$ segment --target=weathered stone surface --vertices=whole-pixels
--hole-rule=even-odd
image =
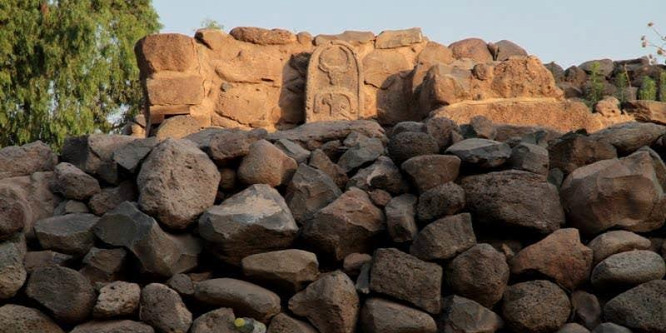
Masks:
[[[320,145],[327,141],[344,139],[352,132],[357,132],[369,137],[384,138],[384,130],[377,122],[366,120],[347,121],[341,120],[336,121],[308,123],[293,129],[271,133],[267,138],[270,141],[276,141],[283,138],[298,142],[304,143],[307,147]]]
[[[360,113],[363,108],[362,78],[361,63],[355,50],[346,42],[335,40],[319,46],[313,52],[308,66],[305,110],[306,114],[306,122],[326,121],[343,119],[348,120],[354,120],[359,119]]]
[[[0,240],[8,239],[17,233],[23,230],[26,226],[31,227],[33,222],[32,211],[30,204],[18,191],[9,186],[5,185],[6,186],[0,186]]]
[[[452,52],[449,48],[444,45],[432,41],[428,41],[416,60],[416,65],[412,74],[412,89],[417,89],[422,83],[426,73],[432,66],[439,63],[448,64],[452,63],[454,60]]]
[[[168,234],[162,230],[154,219],[140,211],[136,206],[129,202],[125,202],[103,216],[93,229],[96,237],[106,244],[117,247],[123,247],[132,253],[139,260],[142,270],[147,273],[167,277],[196,267],[198,255],[202,250],[198,240],[190,235],[175,236]]]
[[[368,254],[357,253],[353,253],[346,256],[343,261],[343,272],[352,278],[357,277],[360,273],[363,267],[366,263],[370,263],[372,260],[372,256]]]
[[[465,197],[463,188],[453,182],[449,182],[430,189],[421,194],[418,201],[417,212],[418,220],[424,222],[428,222],[441,217],[455,214],[462,210],[465,206]]]
[[[234,313],[240,317],[250,317],[260,321],[266,323],[281,310],[280,303],[280,297],[276,294],[255,284],[239,280],[228,278],[217,278],[203,281],[195,284],[195,292],[194,297],[201,302],[218,307],[226,307],[234,309]]]
[[[98,181],[93,177],[87,174],[70,163],[64,162],[55,166],[55,176],[54,191],[61,194],[68,199],[79,200],[81,201],[86,200],[95,194],[101,191]]]
[[[93,134],[85,136],[67,138],[62,148],[61,157],[61,162],[69,162],[90,175],[94,175],[110,184],[117,184],[119,181],[118,165],[113,159],[113,155],[115,151],[136,140],[136,138],[122,135]]]
[[[384,147],[382,141],[376,138],[362,138],[353,146],[342,154],[337,164],[346,172],[348,173],[361,167],[373,162],[384,153]]]
[[[37,309],[11,304],[7,304],[0,307],[0,326],[3,332],[40,333],[65,333],[62,329],[47,316]]]
[[[135,140],[114,151],[113,154],[113,161],[116,162],[119,166],[133,174],[139,171],[141,164],[151,151],[160,141],[155,137],[150,137],[143,139]]]
[[[622,107],[626,112],[634,116],[636,120],[656,123],[662,125],[666,125],[666,103],[655,101],[637,100],[635,101],[629,101]]]
[[[559,333],[587,333],[591,332],[588,329],[581,325],[576,323],[568,323],[564,325],[556,332]]]
[[[593,333],[632,333],[632,331],[625,327],[613,323],[607,322],[609,323],[604,323],[597,326],[592,332]]]
[[[311,152],[298,144],[286,139],[280,139],[273,144],[280,149],[288,156],[294,159],[298,164],[302,163],[306,163],[311,154]]]
[[[235,316],[232,309],[228,308],[220,308],[203,314],[193,321],[190,332],[193,333],[234,333],[236,330],[234,324]]]
[[[493,57],[488,48],[486,42],[480,39],[476,38],[470,38],[455,42],[449,45],[449,49],[453,52],[453,56],[457,59],[464,58],[469,58],[477,62],[481,62],[481,63],[493,61]]]
[[[139,205],[143,211],[156,217],[166,227],[174,229],[186,229],[207,208],[213,205],[217,191],[217,186],[220,180],[220,175],[212,161],[190,141],[186,140],[167,139],[154,148],[145,161],[137,178],[137,183],[139,190]]]
[[[369,31],[343,31],[345,32],[335,35],[317,35],[315,38],[315,45],[321,45],[326,43],[332,40],[341,40],[355,46],[369,43],[375,41],[375,36],[373,32]]]
[[[592,235],[614,227],[641,232],[655,230],[663,225],[665,213],[663,208],[664,194],[660,179],[660,170],[664,170],[663,162],[652,151],[642,150],[623,158],[600,161],[575,170],[567,177],[562,185],[560,196],[567,215],[567,220],[572,226],[577,228],[584,234]]]
[[[591,134],[590,137],[601,142],[608,143],[614,146],[620,154],[630,154],[644,146],[649,146],[653,143],[660,137],[666,133],[666,126],[649,123],[629,122],[615,125],[603,130]]]
[[[82,260],[82,267],[79,272],[91,281],[91,283],[102,282],[111,282],[120,279],[126,267],[127,255],[127,251],[123,248],[108,249],[92,248]]]
[[[662,280],[654,280],[640,285],[621,294],[612,299],[604,305],[603,311],[605,319],[609,321],[629,328],[633,331],[642,332],[650,332],[661,333],[666,332],[666,298],[663,297],[666,292],[666,281]]]
[[[27,277],[27,273],[23,263],[26,250],[24,240],[18,236],[0,243],[0,300],[8,299],[16,295],[16,294],[23,285]]]
[[[135,47],[135,51],[139,63],[142,69],[150,73],[158,71],[186,71],[196,69],[198,62],[196,56],[195,39],[181,34],[172,33],[170,34],[159,34],[149,35],[140,40]]]
[[[128,201],[132,202],[137,200],[138,196],[138,190],[134,182],[128,180],[121,183],[116,187],[111,187],[105,188],[99,193],[92,196],[87,205],[94,214],[100,216],[113,209],[123,202]]]
[[[454,293],[461,296],[471,299],[489,308],[490,308],[501,299],[509,279],[509,267],[503,254],[494,249],[490,244],[478,244],[473,246],[455,258],[448,266],[446,272],[446,278]]]
[[[495,61],[503,61],[507,60],[511,57],[516,56],[528,56],[527,52],[523,48],[516,44],[510,41],[506,40],[502,40],[495,43],[489,43],[488,47],[492,54]]]
[[[40,141],[35,142],[20,146],[10,146],[0,149],[0,179],[22,176],[28,176],[39,171],[52,171],[57,163],[57,157],[47,145]]]
[[[296,237],[298,230],[296,223],[285,201],[276,190],[265,184],[258,184],[249,187],[243,191],[225,200],[220,205],[209,208],[199,219],[199,232],[202,238],[207,241],[210,249],[219,257],[226,262],[238,265],[242,258],[253,254],[286,248],[290,246]]]
[[[323,150],[319,149],[313,151],[310,157],[309,165],[322,171],[328,175],[335,183],[339,188],[345,188],[348,180],[348,177],[345,171],[337,164],[333,163]]]
[[[85,203],[80,201],[72,200],[68,200],[62,202],[58,205],[54,211],[54,215],[63,215],[83,213],[89,213],[90,211]]]
[[[231,36],[240,41],[261,45],[282,45],[296,42],[296,37],[291,31],[280,29],[270,29],[272,30],[254,27],[237,27],[232,29],[229,33]]]
[[[336,271],[331,273],[323,275],[316,281],[311,284],[304,290],[293,296],[289,301],[289,308],[294,314],[305,317],[310,321],[317,330],[322,333],[354,333],[360,307],[359,299],[353,283],[346,274]]]
[[[399,168],[395,165],[391,159],[385,156],[379,156],[371,165],[358,171],[347,183],[347,188],[356,187],[368,191],[375,189],[385,190],[390,194],[401,194],[408,191],[409,186],[403,178]]]
[[[443,311],[441,315],[437,320],[439,330],[446,333],[451,332],[495,332],[503,327],[504,323],[500,316],[476,302],[466,298],[455,295],[443,298]]]
[[[418,233],[410,249],[411,254],[423,260],[442,260],[450,259],[467,250],[476,244],[476,238],[472,226],[471,216],[467,213],[456,215],[443,218],[429,224]]]
[[[461,185],[465,191],[467,208],[475,218],[475,222],[487,224],[497,224],[528,229],[543,233],[549,233],[558,229],[564,222],[564,213],[558,197],[558,192],[554,185],[547,183],[545,177],[528,172],[512,170],[513,171],[504,171],[466,177],[462,180]]]
[[[244,258],[241,262],[244,275],[250,279],[273,285],[283,290],[285,289],[292,292],[296,292],[302,289],[310,282],[314,281],[319,274],[317,256],[313,253],[296,249],[269,252],[251,255]]]
[[[285,200],[292,213],[295,220],[300,223],[309,219],[318,211],[332,202],[343,193],[329,176],[324,172],[301,163],[296,171],[289,184],[286,191]]]
[[[154,333],[155,331],[152,327],[143,323],[130,320],[114,320],[99,322],[94,321],[81,324],[75,327],[70,333],[146,333]]]
[[[190,140],[197,142],[200,148],[207,149],[212,160],[221,165],[225,165],[248,154],[250,150],[250,145],[266,136],[265,132],[257,130],[249,131],[248,132],[236,129],[224,129],[211,132],[211,137],[207,140],[200,139],[190,136]],[[209,143],[206,145],[206,140]]]
[[[439,265],[422,261],[415,257],[402,252],[396,249],[386,248],[376,249],[370,275],[370,290],[380,294],[387,295],[414,305],[432,314],[438,314],[441,310],[441,299],[442,269]]]
[[[461,131],[458,125],[453,120],[443,117],[432,117],[425,120],[426,132],[434,138],[435,138],[441,152],[445,151],[452,144],[462,139]]]
[[[407,333],[435,333],[437,329],[435,322],[429,314],[397,303],[377,298],[367,299],[361,311],[360,324],[364,332],[375,333],[396,333],[400,332]]]
[[[593,329],[601,323],[602,309],[596,296],[584,291],[579,290],[571,293],[571,300],[573,316],[576,321],[582,323],[586,328]]]
[[[371,202],[366,192],[353,187],[330,204],[317,212],[312,219],[305,223],[302,234],[304,240],[323,254],[337,261],[342,260],[346,255],[356,252],[369,252],[377,238],[385,229],[383,212]]]
[[[387,30],[380,33],[377,37],[375,43],[375,47],[379,49],[388,49],[402,47],[422,42],[423,38],[420,28],[410,28],[412,29],[398,30]]]
[[[552,282],[541,280],[536,280],[520,283],[509,286],[504,294],[502,311],[503,317],[509,329],[522,332],[551,332],[557,330],[566,322],[571,310],[571,306],[568,298],[565,292]]]
[[[540,241],[521,250],[511,261],[511,273],[517,275],[529,272],[536,271],[545,275],[551,278],[561,286],[569,290],[574,290],[578,286],[586,281],[590,273],[592,267],[593,251],[581,243],[578,230],[573,228],[559,229]]]
[[[34,271],[39,268],[50,266],[62,266],[67,267],[73,264],[75,261],[73,256],[52,251],[48,250],[42,251],[30,251],[26,252],[23,261],[23,265],[27,273],[30,274]]]
[[[203,77],[197,74],[179,73],[170,73],[168,74],[146,79],[146,88],[147,92],[146,97],[151,105],[193,105],[200,104],[204,98]]]
[[[417,200],[417,197],[411,194],[404,194],[391,199],[385,208],[387,228],[389,235],[394,242],[399,243],[412,241],[415,237],[418,231],[415,219],[415,208]]]
[[[96,318],[107,318],[111,317],[131,315],[135,313],[139,307],[141,292],[141,287],[137,284],[120,281],[116,281],[106,285],[99,290],[99,296],[97,297],[97,301],[93,309],[93,316]]]
[[[67,254],[82,256],[88,252],[94,246],[94,237],[92,229],[99,220],[97,216],[90,214],[68,214],[70,215],[57,216],[37,221],[34,227],[35,234],[42,248],[48,250],[52,250]]]
[[[484,139],[473,138],[460,141],[447,148],[446,153],[459,157],[463,164],[474,167],[483,168],[492,168],[497,167],[505,163],[511,156],[512,151],[510,146],[505,143]]]
[[[201,125],[197,119],[188,115],[178,115],[176,116],[170,117],[161,122],[161,123],[155,132],[155,137],[160,140],[166,139],[167,138],[180,139],[197,132],[201,129]]]
[[[596,140],[588,136],[573,132],[565,135],[559,138],[550,144],[548,148],[549,152],[549,159],[550,167],[560,169],[566,174],[573,172],[577,168],[603,160],[617,158],[617,153],[615,147],[609,143]]]
[[[81,322],[88,318],[95,303],[96,297],[95,291],[88,280],[81,274],[69,268],[53,266],[38,269],[32,273],[27,283],[26,295],[48,310],[52,314],[54,318],[62,322],[72,324]]]
[[[540,174],[547,175],[549,171],[549,157],[548,150],[545,148],[534,144],[524,143],[520,143],[512,149],[511,157],[508,161],[512,169],[522,170]]]
[[[287,184],[293,175],[297,167],[296,161],[288,156],[286,154],[266,140],[260,140],[250,145],[249,152],[243,159],[237,171],[238,177],[241,181],[247,184],[267,184],[274,187],[280,185]]]
[[[294,319],[283,313],[276,316],[272,319],[267,331],[267,333],[317,333],[317,330],[309,324],[305,322],[298,320]]]
[[[457,156],[445,155],[421,155],[409,159],[402,163],[401,167],[411,181],[421,193],[438,186],[455,180],[459,174],[461,160]]]
[[[633,251],[623,252],[612,255],[600,262],[593,270],[590,279],[595,289],[600,290],[626,289],[652,280],[661,280],[666,274],[666,265],[663,258],[655,252],[643,250],[635,250]]]
[[[438,153],[439,148],[435,139],[427,133],[417,132],[404,132],[392,137],[391,138],[388,145],[388,153],[395,163],[399,165],[411,158],[422,155],[430,155]]]
[[[183,302],[178,293],[162,284],[156,283],[152,283],[141,289],[139,317],[142,321],[154,327],[161,332],[187,333],[192,323],[192,315]]]
[[[620,108],[620,101],[616,98],[612,96],[605,97],[594,105],[594,111],[606,117],[613,117],[621,114],[622,112]]]
[[[596,266],[599,262],[614,254],[634,250],[646,250],[650,248],[651,244],[650,240],[632,232],[621,230],[613,230],[601,234],[589,242],[587,246],[593,250],[593,265]]]

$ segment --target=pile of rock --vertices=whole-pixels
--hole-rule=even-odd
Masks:
[[[236,317],[248,317],[265,323],[270,333],[516,332],[666,332],[665,202],[666,168],[663,161],[666,127],[648,123],[627,123],[590,134],[581,131],[564,134],[543,128],[499,125],[479,116],[463,126],[445,117],[432,117],[423,122],[402,122],[387,131],[374,121],[316,122],[280,132],[209,128],[181,139],[136,138],[116,135],[91,135],[67,140],[59,157],[41,142],[0,149],[0,328],[1,332],[236,332],[233,323]]]

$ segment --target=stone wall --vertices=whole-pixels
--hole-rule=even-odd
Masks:
[[[462,40],[447,46],[428,40],[418,28],[396,31],[385,31],[376,36],[370,32],[347,31],[341,34],[312,36],[305,32],[294,34],[286,30],[239,27],[227,33],[221,30],[207,29],[197,31],[194,38],[177,34],[160,34],[147,36],[137,43],[136,49],[147,98],[147,118],[152,127],[175,115],[189,115],[202,127],[287,129],[304,122],[325,119],[376,119],[382,126],[392,126],[402,121],[420,121],[432,112],[465,123],[477,115],[483,115],[495,121],[504,120],[514,124],[550,126],[559,130],[572,130],[582,128],[593,131],[611,124],[633,119],[590,114],[581,102],[565,102],[563,93],[547,68],[518,45],[508,41],[490,43],[474,38]],[[326,87],[308,78],[308,72],[322,73],[319,56],[311,60],[313,52],[331,45],[333,40],[351,50],[345,61],[354,62],[353,70],[340,75],[346,79],[361,81],[358,91],[345,96],[361,103],[353,115],[308,118],[308,112],[319,112],[306,109],[308,85],[313,96]],[[512,114],[507,114],[506,103],[512,104]],[[336,98],[326,97],[327,106]],[[547,112],[549,116],[541,117],[537,114]],[[564,122],[553,120],[572,119]]]

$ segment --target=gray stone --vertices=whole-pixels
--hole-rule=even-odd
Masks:
[[[493,124],[491,120],[483,116],[475,116],[470,119],[469,125],[464,125],[461,129],[463,133],[464,137],[471,138],[479,138],[483,139],[494,140],[497,133],[496,129]],[[476,70],[480,67],[475,67]]]
[[[376,250],[370,273],[370,290],[377,293],[386,295],[406,302],[416,306],[432,314],[438,314],[441,310],[442,268],[437,264],[425,262],[411,255],[402,252],[396,249],[382,248]]]
[[[556,285],[551,282],[543,280],[535,280],[531,281],[518,283],[508,287],[504,294],[502,310],[503,317],[509,329],[519,332],[528,332],[543,333],[556,331],[565,324],[570,314],[571,306],[566,293]]]
[[[33,225],[38,220],[54,216],[54,210],[63,199],[51,191],[51,186],[54,181],[54,177],[53,172],[36,172],[29,176],[6,178],[0,180],[0,198],[5,198],[0,203],[8,202],[8,211],[0,210],[0,217],[11,214],[16,221],[11,222],[6,232],[5,239],[16,232],[18,225],[23,221],[23,232],[28,239],[34,239]]]
[[[6,304],[0,307],[0,330],[3,332],[10,333],[14,332],[21,333],[65,333],[62,329],[47,316],[39,310],[19,305],[10,304]]]
[[[590,277],[593,286],[598,290],[626,289],[652,280],[661,280],[666,274],[666,265],[662,257],[658,254],[654,252],[645,250],[635,250],[633,251],[623,252],[611,255],[599,263],[594,269]]]
[[[528,171],[533,173],[547,175],[549,171],[549,157],[547,149],[537,145],[525,143],[520,143],[512,149],[511,156],[509,160],[512,169]]]
[[[429,222],[435,219],[455,214],[464,209],[465,205],[465,193],[462,187],[452,182],[449,182],[430,189],[422,193],[419,198],[417,208],[417,215],[420,222]]]
[[[153,218],[138,210],[136,206],[126,201],[103,216],[95,226],[93,230],[95,234],[102,242],[115,247],[123,247],[132,253],[139,261],[144,272],[160,276],[168,277],[195,267],[198,262],[197,258],[202,249],[199,240],[190,235],[182,235],[177,237],[164,232]]]
[[[288,156],[295,160],[298,163],[306,163],[310,156],[311,152],[299,145],[289,140],[285,139],[280,139],[273,144],[280,149]]]
[[[645,250],[650,249],[651,244],[650,240],[632,232],[621,230],[613,230],[601,234],[589,242],[587,246],[593,250],[593,257],[594,255],[593,265],[595,266],[600,262],[610,256],[617,253],[634,250]]]
[[[114,152],[137,139],[136,137],[121,135],[94,134],[84,136],[67,138],[62,148],[61,157],[61,161],[71,163],[88,174],[96,176],[108,183],[113,184],[117,184],[120,179],[118,169],[118,165],[113,159]]]
[[[361,313],[360,324],[364,332],[373,333],[404,333],[408,332],[419,333],[434,333],[438,330],[436,324],[432,317],[427,313],[405,306],[401,304],[377,298],[372,298],[365,301]]]
[[[123,202],[128,201],[135,202],[138,197],[138,191],[134,182],[129,180],[120,183],[117,187],[113,187],[103,188],[101,192],[92,196],[88,202],[88,206],[94,214],[100,216],[115,208]]]
[[[155,331],[152,327],[143,323],[127,319],[125,320],[115,320],[99,322],[95,321],[89,322],[76,326],[70,333],[142,333],[154,333]]]
[[[442,313],[437,320],[438,326],[441,332],[449,333],[452,332],[494,332],[502,328],[504,325],[502,318],[492,311],[484,307],[480,304],[472,300],[455,295],[451,295],[443,299]]]
[[[510,273],[509,267],[503,254],[494,249],[490,244],[478,244],[473,246],[466,251],[456,257],[448,266],[446,272],[446,277],[453,293],[473,300],[489,308],[490,308],[500,300],[509,280]]]
[[[503,165],[511,156],[512,149],[508,144],[496,141],[485,139],[473,138],[460,141],[452,145],[446,149],[446,154],[452,154],[460,158],[463,164],[466,165],[479,168],[493,168]]]
[[[583,324],[587,329],[593,329],[598,326],[601,322],[602,310],[599,302],[596,296],[585,291],[577,290],[571,294],[572,309],[574,320]]]
[[[346,138],[351,132],[357,132],[371,138],[376,138],[385,139],[384,130],[376,121],[368,120],[355,120],[351,121],[345,120],[337,121],[313,122],[304,124],[293,129],[273,132],[267,136],[267,140],[272,141],[276,141],[280,139],[288,139],[295,142],[305,144],[306,147],[317,147],[326,142],[334,140],[340,140]]]
[[[192,323],[192,315],[183,302],[178,293],[162,284],[156,283],[151,283],[142,289],[140,299],[140,309],[139,316],[142,321],[152,326],[161,332],[182,333],[187,333]]]
[[[593,333],[632,333],[632,331],[625,327],[613,323],[607,322],[609,323],[604,323],[597,326],[592,332]]]
[[[151,137],[149,138],[135,140],[120,148],[114,151],[113,155],[113,159],[118,165],[132,174],[135,174],[139,169],[142,163],[145,158],[160,141],[155,137]]]
[[[302,289],[309,283],[315,280],[319,274],[317,256],[313,253],[296,249],[287,249],[289,250],[276,251],[256,254],[245,257],[241,262],[242,269],[245,276],[252,280],[256,280],[267,284],[275,286],[281,290],[288,290],[291,292],[296,292]]]
[[[75,214],[79,213],[83,214],[91,212],[90,211],[86,204],[80,201],[72,200],[68,200],[62,202],[58,205],[54,211],[54,215],[60,215]]]
[[[425,121],[426,128],[426,132],[435,138],[441,152],[445,151],[449,146],[462,139],[461,129],[459,127],[453,120],[442,117],[437,117],[435,118],[430,118]]]
[[[318,253],[338,261],[342,260],[346,255],[356,252],[369,252],[378,238],[385,229],[383,212],[371,202],[366,192],[353,187],[333,202],[316,213],[313,218],[305,223],[302,233],[302,237],[305,242],[319,251]]]
[[[560,228],[565,221],[564,214],[559,198],[558,191],[554,185],[547,183],[545,176],[535,174],[523,171],[511,170],[470,176],[463,179],[461,185],[465,191],[466,207],[475,218],[475,222],[488,225],[500,225],[517,227],[544,233],[549,233]]]
[[[0,187],[0,240],[4,240],[9,238],[21,231],[27,226],[30,227],[34,221],[32,221],[32,210],[29,202],[17,191],[8,186]]]
[[[42,248],[48,250],[52,250],[63,253],[78,256],[83,256],[94,246],[94,237],[92,229],[100,218],[91,214],[68,214],[70,215],[57,216],[37,221],[34,227],[35,234]]]
[[[476,244],[476,239],[473,228],[470,214],[466,213],[462,214],[446,217],[433,222],[429,224],[420,231],[416,237],[410,249],[411,254],[423,260],[444,260],[451,259],[470,248]]]
[[[89,279],[92,283],[101,282],[111,282],[120,279],[125,271],[128,254],[124,248],[105,249],[97,248],[92,248],[82,260],[82,267],[79,272]]]
[[[139,190],[139,205],[143,211],[154,216],[165,226],[172,229],[186,229],[207,208],[213,205],[217,193],[217,189],[220,179],[220,175],[214,163],[190,141],[184,140],[167,139],[154,148],[143,164],[137,178],[137,183]]]
[[[357,253],[353,253],[346,256],[343,261],[343,272],[352,278],[359,276],[360,272],[362,268],[366,263],[370,263],[372,260],[372,256],[368,254]]]
[[[232,309],[228,308],[221,308],[205,313],[193,321],[190,333],[235,333],[236,329],[234,325],[235,316]]]
[[[199,232],[202,238],[207,241],[208,247],[220,258],[224,261],[238,266],[242,258],[253,254],[288,248],[297,236],[298,228],[289,208],[282,197],[276,190],[265,184],[258,184],[249,187],[243,191],[225,200],[220,205],[209,208],[199,219]]]
[[[328,175],[335,183],[338,187],[342,189],[346,188],[346,184],[348,180],[348,177],[345,171],[338,165],[332,162],[328,156],[320,149],[316,149],[318,150],[313,151],[310,157],[309,165],[322,171]]]
[[[644,146],[650,146],[660,137],[666,133],[666,126],[659,125],[651,123],[633,122],[629,122],[611,126],[603,130],[593,133],[590,137],[601,142],[609,143],[615,147],[619,154],[625,155],[630,154]]]
[[[397,243],[408,242],[412,241],[418,232],[418,230],[415,219],[415,208],[417,200],[417,197],[411,194],[404,194],[391,199],[385,207],[387,229],[392,241]]]
[[[591,332],[588,329],[581,325],[576,323],[567,323],[559,329],[556,333],[587,333]]]
[[[0,243],[0,300],[8,299],[16,295],[16,294],[23,285],[27,277],[27,273],[23,263],[26,250],[25,242],[22,237],[17,236],[13,238]]]
[[[343,153],[337,163],[344,171],[348,173],[372,162],[384,153],[384,146],[382,141],[377,138],[362,138],[353,146]]]
[[[301,224],[312,217],[315,213],[329,204],[342,194],[340,190],[331,178],[327,174],[322,171],[301,163],[296,171],[289,184],[286,191],[285,200],[292,213],[293,216],[297,223]]]
[[[192,136],[185,137],[198,143],[200,148],[207,150],[212,160],[221,165],[226,165],[249,154],[251,144],[260,139],[244,131],[236,129],[224,129],[213,132],[212,133],[206,144],[201,140]]]
[[[358,171],[347,183],[347,188],[356,187],[366,191],[369,191],[373,189],[379,189],[384,190],[391,194],[401,194],[407,191],[409,186],[403,178],[399,168],[395,165],[391,159],[385,156],[381,156],[376,159],[374,163],[369,166]]]
[[[26,294],[29,298],[35,301],[45,308],[52,314],[55,319],[64,323],[73,324],[82,322],[89,317],[96,300],[96,295],[94,290],[89,281],[82,275],[76,271],[69,268],[54,266],[37,269],[32,273],[27,283]]]
[[[459,157],[448,155],[422,155],[411,158],[403,163],[401,167],[411,181],[421,193],[438,186],[456,180],[459,174],[461,162]]]
[[[105,285],[105,286],[100,289],[96,304],[93,309],[93,316],[96,318],[107,318],[121,316],[129,316],[135,314],[139,307],[141,293],[141,289],[139,285],[135,283],[131,283],[120,281],[116,281]]]
[[[27,273],[30,274],[35,270],[42,267],[53,266],[62,266],[66,267],[71,265],[75,263],[74,257],[70,255],[60,253],[48,250],[42,251],[28,251],[25,255],[23,262],[23,264]]]
[[[317,330],[309,324],[305,322],[292,318],[282,312],[272,319],[267,331],[267,333],[317,333]]]
[[[398,123],[391,129],[390,136],[393,136],[403,132],[426,132],[426,127],[424,123],[416,121],[405,121]]]
[[[250,317],[265,323],[271,318],[280,312],[280,297],[276,294],[255,284],[239,280],[228,278],[218,278],[203,281],[195,284],[195,292],[194,297],[200,302],[218,307],[226,307],[234,309],[235,314],[240,317]]]
[[[301,316],[306,317],[320,333],[354,333],[359,313],[360,302],[353,283],[346,274],[339,271],[334,272],[322,275],[319,279],[311,284],[305,289],[292,297],[289,301],[289,310],[295,314]]]
[[[31,143],[20,146],[10,146],[0,149],[0,175],[0,179],[21,176],[27,176],[39,171],[50,171],[54,169],[58,159],[57,155],[44,143],[40,141],[36,141]]]
[[[654,280],[640,285],[629,290],[617,296],[606,303],[603,308],[604,318],[609,321],[630,328],[632,331],[661,333],[666,332],[666,299],[664,296],[666,293],[666,280]]]
[[[395,163],[399,165],[413,157],[424,155],[431,155],[439,152],[439,147],[435,138],[426,133],[418,132],[403,132],[392,137],[389,142],[388,147],[388,153]]]
[[[101,190],[99,183],[95,178],[89,175],[70,163],[62,162],[55,166],[55,182],[53,188],[55,192],[60,193],[66,198],[76,200],[83,201],[100,192]]]
[[[504,61],[509,59],[515,56],[528,56],[528,54],[523,48],[516,44],[510,41],[506,40],[502,40],[495,43],[489,43],[489,48],[492,54],[495,61]]]
[[[548,147],[550,168],[556,168],[562,170],[566,175],[572,172],[577,168],[603,160],[608,159],[617,158],[617,153],[615,147],[609,143],[596,140],[593,138],[583,134],[574,132],[568,133],[550,143]]]

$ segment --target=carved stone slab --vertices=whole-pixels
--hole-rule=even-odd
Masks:
[[[334,40],[317,47],[313,53],[309,63],[308,70],[306,94],[306,122],[341,120],[359,120],[360,111],[363,105],[361,86],[362,82],[362,74],[361,63],[357,54],[350,44],[342,41]]]

